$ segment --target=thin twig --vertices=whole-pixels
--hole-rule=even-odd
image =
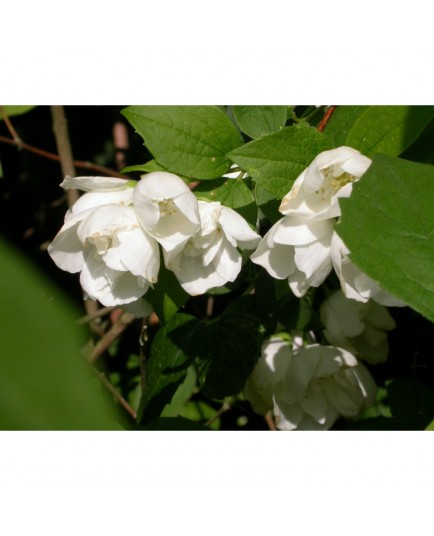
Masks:
[[[117,169],[120,170],[126,166],[125,157],[125,153],[129,146],[128,131],[126,125],[120,121],[116,121],[113,127],[113,138],[115,150],[115,161]]]
[[[336,108],[336,105],[333,105],[328,108],[325,114],[318,127],[318,131],[321,132],[323,132],[330,118],[334,112]]]
[[[47,150],[40,149],[22,141],[19,142],[13,139],[4,136],[0,136],[0,143],[8,144],[35,154],[48,159],[58,162],[60,162],[60,158],[57,154],[46,151]],[[75,167],[82,169],[91,170],[105,175],[129,180],[129,177],[109,168],[89,162],[78,160],[74,160]]]
[[[147,353],[148,331],[148,317],[144,317],[141,331],[139,340],[140,352],[140,379],[142,393],[145,388],[146,384],[146,361]]]
[[[221,406],[214,416],[205,422],[205,426],[211,426],[216,420],[220,418],[222,414],[230,409],[230,405],[227,401],[223,402]]]
[[[271,431],[277,431],[274,420],[269,412],[264,417],[265,420],[268,426]]]
[[[87,315],[77,320],[77,324],[81,325],[106,315],[112,312],[116,307],[115,306],[111,306],[109,307],[103,307],[99,309],[99,310],[92,314]]]
[[[101,382],[113,395],[117,399],[124,409],[128,412],[131,417],[135,420],[137,419],[137,413],[128,403],[110,382],[107,378],[104,373],[99,372],[96,368],[92,366],[93,371]]]
[[[12,124],[3,107],[4,106],[0,106],[0,114],[6,125],[16,145],[19,147],[23,144],[21,139],[15,130]]]
[[[89,361],[94,362],[101,355],[106,351],[115,340],[132,322],[136,317],[132,314],[124,312],[120,318],[100,340],[96,344],[89,357]]]
[[[68,130],[67,122],[63,106],[51,106],[52,117],[53,121],[53,130],[55,135],[56,143],[59,155],[63,176],[75,177],[76,173],[71,145]],[[71,207],[79,198],[78,190],[72,189],[66,191],[68,206]],[[85,308],[88,315],[91,315],[97,313],[98,307],[96,301],[89,300],[85,300]],[[98,332],[94,323],[90,323],[91,330]]]

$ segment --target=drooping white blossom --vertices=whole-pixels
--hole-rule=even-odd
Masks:
[[[246,221],[235,211],[216,202],[199,201],[200,226],[194,235],[190,237],[182,249],[171,251],[164,251],[165,265],[173,271],[184,290],[193,296],[205,293],[209,289],[222,286],[228,282],[233,282],[239,274],[242,264],[241,254],[236,247],[252,249],[259,243],[260,236],[251,229]]]
[[[389,346],[386,330],[391,330],[395,328],[395,323],[386,307],[371,300],[365,303],[346,298],[340,289],[333,294],[320,306],[320,318],[325,328],[324,334],[330,344],[343,348],[372,364],[383,362],[388,358]]]
[[[348,251],[334,229],[340,215],[339,198],[350,197],[353,183],[359,180],[371,164],[371,160],[354,149],[346,146],[320,153],[295,181],[291,190],[283,197],[279,210],[285,216],[271,227],[251,257],[253,262],[262,266],[276,279],[288,279],[288,284],[297,297],[302,297],[310,287],[319,287],[334,268],[339,278],[345,295],[359,301],[365,301],[371,297],[384,305],[403,305],[378,286],[378,284],[361,272],[348,259]]]
[[[244,395],[252,404],[254,410],[261,413],[271,409],[274,413],[277,427],[281,430],[325,430],[330,428],[339,417],[356,418],[364,408],[369,407],[374,401],[376,393],[375,383],[368,371],[352,354],[341,348],[316,344],[306,346],[294,353],[285,341],[272,338],[263,345],[261,357],[246,384]]]
[[[195,196],[181,178],[171,173],[158,171],[143,175],[134,190],[133,197],[134,208],[138,218],[144,229],[162,245],[164,251],[174,254],[182,249],[189,239],[200,227],[198,204]]]
[[[141,298],[152,284],[157,281],[159,266],[159,252],[157,242],[142,228],[132,205],[133,195],[133,184],[121,179],[107,179],[103,177],[80,177],[73,179],[65,179],[61,186],[65,188],[76,188],[86,191],[66,214],[64,224],[48,248],[48,252],[59,268],[73,273],[80,272],[80,283],[88,298],[100,301],[103,305],[110,306],[132,303]]]

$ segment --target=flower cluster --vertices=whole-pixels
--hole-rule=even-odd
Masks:
[[[386,331],[394,329],[396,325],[387,308],[372,300],[365,303],[346,298],[340,289],[321,304],[320,313],[321,321],[325,327],[324,334],[330,344],[343,348],[372,364],[386,361],[389,351],[389,346]]]
[[[209,289],[235,280],[241,268],[241,255],[236,247],[255,248],[260,238],[236,212],[215,202],[211,203],[199,202],[182,179],[173,174],[165,172],[154,172],[143,176],[139,182],[113,178],[93,177],[66,178],[61,185],[65,189],[79,189],[85,192],[67,213],[64,224],[48,248],[49,255],[61,269],[73,273],[80,272],[80,282],[87,298],[98,300],[105,306],[133,304],[142,298],[150,287],[157,283],[160,264],[159,243],[162,249],[166,267],[174,272],[184,289],[192,295],[201,294]]]
[[[297,350],[291,348],[288,343],[276,335],[263,344],[261,356],[245,386],[244,395],[257,413],[264,414],[271,410],[274,412],[277,428],[281,430],[325,430],[330,428],[339,417],[356,418],[364,408],[369,407],[375,401],[376,387],[373,379],[365,367],[347,350],[331,346],[322,346],[318,344],[309,345]]]
[[[347,297],[364,302],[371,298],[385,305],[399,305],[398,301],[380,288],[377,283],[361,272],[348,258],[349,252],[334,229],[336,221],[341,214],[338,199],[350,196],[353,183],[359,180],[371,164],[371,160],[354,149],[346,146],[320,153],[295,181],[291,190],[283,199],[279,211],[285,216],[275,224],[264,237],[251,258],[253,262],[262,266],[276,279],[288,279],[289,286],[297,297],[302,297],[310,287],[318,287],[325,279],[334,267],[344,293]]]

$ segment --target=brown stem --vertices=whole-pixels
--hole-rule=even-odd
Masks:
[[[113,127],[113,136],[115,151],[115,160],[117,169],[120,170],[126,166],[125,157],[125,152],[129,147],[128,131],[126,125],[120,121],[116,121]]]
[[[318,131],[321,132],[323,132],[330,118],[334,112],[336,108],[336,106],[334,105],[328,108],[325,114],[318,127]]]
[[[60,159],[58,155],[33,146],[22,141],[18,141],[4,136],[0,136],[0,143],[8,144],[35,154],[42,157],[58,162],[60,162]],[[89,162],[78,160],[74,160],[74,164],[77,168],[95,171],[104,175],[120,178],[127,180],[130,180],[127,176],[105,167]]]
[[[92,366],[93,371],[101,382],[113,395],[134,420],[136,420],[137,416],[136,412],[128,403],[109,381],[106,377],[104,373],[99,372],[96,368]]]
[[[148,322],[149,320],[146,316],[143,320],[142,328],[139,341],[140,349],[140,372],[141,390],[144,391],[146,384],[146,367],[147,347],[146,349],[148,338]]]
[[[106,315],[112,312],[116,307],[115,306],[111,306],[109,307],[103,307],[99,309],[99,310],[92,314],[87,315],[77,320],[77,324],[81,325]]]
[[[75,177],[76,173],[72,151],[68,130],[67,122],[63,106],[51,106],[52,117],[53,121],[53,129],[55,136],[63,176]],[[78,191],[74,189],[66,191],[68,206],[71,207],[78,200],[79,196]],[[97,301],[85,300],[85,308],[88,315],[92,315],[96,313],[98,309]],[[90,326],[93,331],[97,331],[91,322]]]
[[[271,431],[277,431],[274,420],[269,412],[264,417],[265,420],[268,426]]]
[[[214,416],[205,422],[205,426],[209,427],[210,426],[218,419],[219,419],[222,414],[227,411],[230,410],[230,404],[227,402],[223,402],[221,406]]]
[[[21,146],[22,144],[21,138],[19,136],[15,130],[9,118],[6,114],[4,109],[3,106],[0,106],[0,114],[6,125],[14,141],[17,146]]]
[[[114,341],[132,322],[136,317],[132,314],[124,312],[120,318],[100,340],[96,344],[90,355],[89,360],[93,362],[103,353],[105,352]]]

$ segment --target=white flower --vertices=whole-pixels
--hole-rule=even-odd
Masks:
[[[279,279],[288,279],[289,286],[297,297],[302,297],[311,286],[317,287],[325,280],[332,268],[331,253],[330,249],[333,232],[333,222],[329,220],[306,220],[296,216],[288,215],[277,222],[264,237],[251,257],[253,262],[264,267],[272,277]]]
[[[354,265],[347,256],[351,253],[336,232],[334,232],[331,243],[331,255],[334,269],[340,281],[342,290],[346,297],[357,301],[366,302],[371,299],[385,306],[404,306],[405,304],[381,288],[377,282],[370,278]]]
[[[338,198],[351,196],[352,184],[359,179],[368,169],[372,161],[353,148],[343,146],[338,148],[320,153],[295,181],[291,190],[283,199],[279,210],[284,215],[290,214],[309,219],[323,219],[339,217],[341,213],[338,202]]]
[[[386,330],[395,329],[395,322],[385,307],[371,300],[365,303],[346,298],[341,290],[333,294],[320,306],[320,318],[325,327],[324,334],[330,344],[343,348],[373,364],[385,361],[389,352],[389,348]]]
[[[87,191],[66,214],[64,224],[48,248],[48,252],[59,268],[73,273],[80,272],[80,282],[88,298],[99,301],[105,306],[120,305],[134,302],[145,294],[151,284],[156,283],[159,269],[159,252],[157,242],[143,230],[132,206],[133,192],[132,184],[121,179],[108,179],[101,177],[80,177],[73,179],[67,179],[60,185],[66,188],[75,188]]]
[[[134,207],[138,218],[144,229],[160,243],[164,250],[173,254],[181,250],[189,239],[200,227],[198,204],[195,196],[181,178],[174,174],[166,172],[153,172],[142,176],[134,190],[133,197]]]
[[[343,291],[347,297],[360,301],[367,301],[370,297],[385,305],[403,305],[385,291],[375,282],[360,271],[348,259],[348,251],[334,230],[337,219],[341,214],[338,199],[350,196],[353,183],[359,180],[371,164],[371,160],[354,149],[346,146],[320,153],[295,181],[291,190],[283,199],[279,210],[285,216],[275,224],[265,236],[251,258],[253,262],[262,266],[274,277],[280,279],[288,278],[288,284],[297,297],[302,297],[310,287],[318,287],[334,268],[340,280]]]
[[[302,297],[311,286],[317,287],[325,280],[332,268],[331,245],[335,222],[340,213],[338,198],[350,196],[353,182],[357,181],[370,165],[371,160],[350,147],[341,147],[318,155],[309,166],[295,181],[291,190],[283,199],[279,210],[285,216],[275,224],[265,236],[251,258],[253,262],[262,266],[274,277],[280,279],[288,278],[289,286],[297,297]]]
[[[194,235],[189,238],[183,249],[170,252],[164,252],[165,263],[168,268],[173,271],[184,290],[192,295],[202,294],[211,288],[222,286],[229,281],[234,281],[241,270],[242,260],[237,247],[250,249],[256,247],[261,237],[253,231],[245,220],[235,211],[216,202],[199,201],[200,227]]]
[[[374,402],[376,391],[375,383],[366,368],[349,352],[340,348],[315,344],[304,347],[294,354],[285,342],[279,342],[274,339],[264,345],[262,355],[247,383],[244,393],[247,399],[252,399],[254,409],[273,409],[276,420],[276,426],[281,430],[325,430],[330,428],[339,417],[356,418],[365,407],[369,407]],[[256,391],[259,397],[259,402],[251,393]]]

